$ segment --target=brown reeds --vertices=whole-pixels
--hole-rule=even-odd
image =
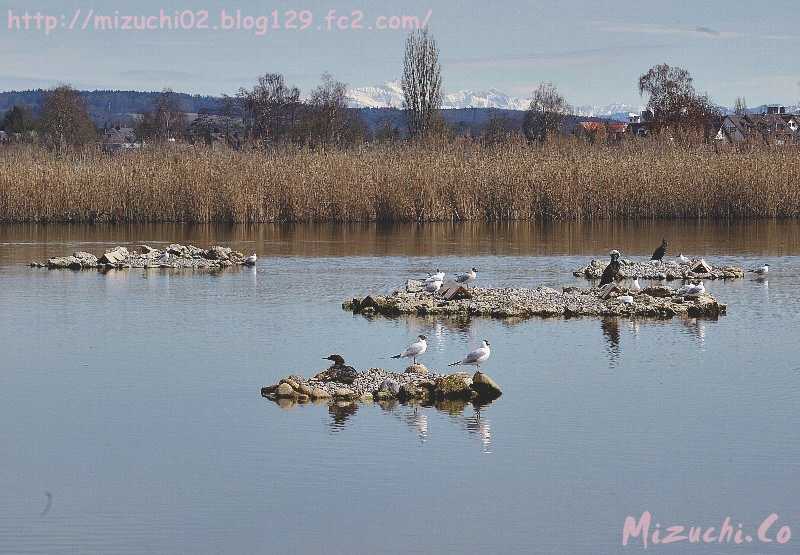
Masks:
[[[291,150],[238,152],[200,147],[154,147],[113,155],[91,150],[57,155],[33,146],[0,146],[0,222],[363,222],[640,219],[671,218],[795,218],[800,216],[800,157],[796,148],[770,148],[716,151],[711,147],[684,147],[638,140],[613,146],[568,141],[532,148],[521,142],[487,147],[468,142],[434,145],[399,144],[330,151]]]

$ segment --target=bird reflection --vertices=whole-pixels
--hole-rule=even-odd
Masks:
[[[478,437],[482,445],[483,451],[485,453],[491,453],[491,442],[492,438],[491,423],[489,420],[481,415],[481,408],[476,405],[474,416],[466,418],[466,428],[468,432]]]
[[[603,334],[606,338],[608,345],[607,350],[609,358],[610,367],[615,367],[620,351],[620,337],[619,320],[616,318],[604,318],[601,322],[601,327]]]
[[[689,333],[697,338],[699,343],[703,344],[705,340],[706,330],[706,323],[703,319],[697,318],[689,318],[682,321],[683,325],[685,326]]]
[[[330,425],[333,432],[341,431],[345,426],[348,420],[352,416],[358,411],[358,404],[354,402],[346,402],[334,401],[329,404],[328,411],[332,419]]]

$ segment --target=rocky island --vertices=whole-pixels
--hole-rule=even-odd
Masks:
[[[370,295],[345,301],[342,306],[345,310],[368,316],[378,314],[389,316],[408,314],[418,315],[477,316],[501,318],[597,316],[645,317],[670,318],[675,316],[696,317],[716,317],[726,313],[727,307],[709,294],[688,295],[679,290],[664,286],[647,287],[638,292],[631,291],[617,285],[606,289],[592,288],[565,287],[559,291],[550,287],[526,288],[479,288],[461,289],[452,298],[445,298],[436,293],[424,292],[419,281],[409,280],[406,287],[387,295]]]
[[[101,270],[138,268],[207,269],[214,269],[255,264],[255,259],[227,247],[215,246],[205,249],[190,245],[172,244],[161,250],[145,245],[130,250],[126,247],[120,246],[107,250],[100,256],[81,251],[75,252],[70,256],[52,257],[46,263],[32,262],[31,267],[80,270],[95,269]]]
[[[684,263],[676,261],[636,261],[628,259],[620,259],[620,269],[619,276],[624,279],[633,279],[637,276],[642,279],[671,281],[678,280],[715,280],[740,279],[744,278],[745,273],[742,268],[732,266],[716,267],[709,264],[703,259],[692,260]],[[609,261],[593,259],[588,265],[573,272],[574,277],[585,277],[589,279],[600,279]]]
[[[289,375],[273,385],[261,388],[261,395],[276,402],[290,403],[325,402],[346,402],[397,401],[404,403],[432,404],[445,401],[470,401],[478,403],[487,403],[499,397],[503,392],[490,376],[479,371],[471,375],[463,372],[444,374],[429,372],[425,366],[419,363],[408,367],[405,372],[399,373],[375,367],[360,373],[351,367],[335,365],[307,379],[296,375]]]

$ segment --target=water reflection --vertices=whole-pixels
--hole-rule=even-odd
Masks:
[[[610,317],[601,319],[601,329],[603,334],[607,341],[607,346],[606,350],[609,360],[609,366],[613,368],[617,364],[620,353],[620,338],[621,338],[619,322],[619,318],[612,318]]]

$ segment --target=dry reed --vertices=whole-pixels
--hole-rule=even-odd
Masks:
[[[0,147],[0,222],[362,222],[643,219],[686,218],[795,218],[800,216],[800,158],[796,149],[761,148],[742,152],[731,150],[716,152],[710,147],[684,147],[636,140],[619,146],[593,145],[573,141],[532,148],[520,143],[484,147],[473,143],[371,146],[349,151],[314,151],[238,152],[197,147],[150,148],[114,155],[91,151],[58,155],[32,146]]]

